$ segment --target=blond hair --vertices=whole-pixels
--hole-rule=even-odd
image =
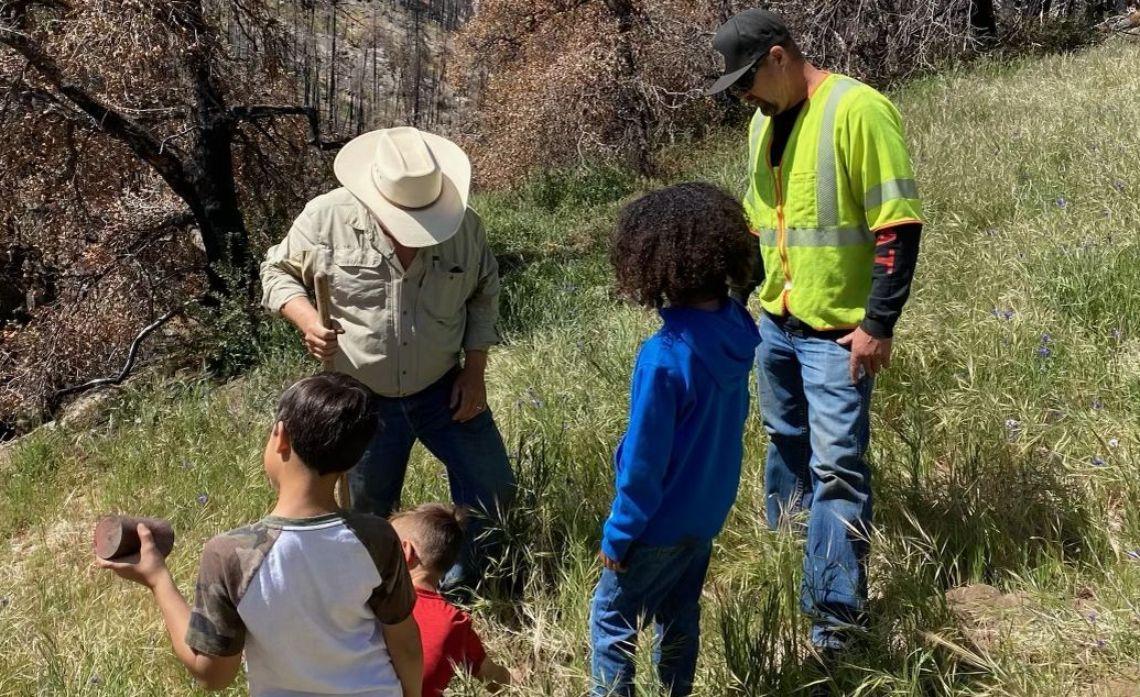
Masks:
[[[463,544],[466,513],[464,509],[449,504],[437,503],[425,503],[411,510],[397,513],[389,520],[402,540],[411,542],[421,563],[428,571],[443,575],[458,559]]]

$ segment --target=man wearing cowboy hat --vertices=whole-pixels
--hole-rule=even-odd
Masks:
[[[495,516],[511,499],[515,484],[504,445],[486,402],[484,375],[489,347],[497,343],[499,273],[479,216],[467,206],[471,170],[467,155],[451,141],[409,126],[368,132],[346,144],[335,159],[334,172],[342,187],[310,200],[281,243],[269,249],[261,268],[264,307],[287,318],[302,332],[307,350],[318,358],[333,357],[335,369],[360,379],[379,396],[382,428],[348,478],[355,510],[386,516],[398,506],[411,447],[417,439],[445,465],[454,502],[481,512],[470,520],[467,540],[479,538],[484,516]],[[333,329],[323,327],[307,293],[316,272],[330,273]],[[480,556],[469,545],[443,583],[446,588],[471,587],[478,581]]]

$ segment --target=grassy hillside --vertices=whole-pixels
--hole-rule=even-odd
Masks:
[[[896,341],[896,360],[875,391],[873,445],[878,526],[871,565],[874,626],[869,643],[834,679],[843,693],[865,695],[1127,695],[1140,683],[1140,227],[1139,44],[1119,42],[1079,55],[984,66],[911,84],[893,95],[904,114],[929,217],[917,285]],[[169,651],[157,612],[143,592],[90,568],[89,530],[99,512],[123,510],[172,518],[179,536],[171,565],[183,589],[191,592],[198,551],[209,536],[264,515],[272,499],[260,469],[260,451],[274,401],[282,386],[315,367],[300,354],[289,331],[278,326],[279,338],[248,377],[221,386],[193,378],[155,379],[122,392],[98,427],[40,429],[0,457],[0,695],[184,695],[194,690]],[[524,676],[514,694],[577,697],[585,692],[588,599],[597,576],[596,537],[611,496],[610,456],[625,419],[628,374],[637,345],[655,327],[655,316],[619,304],[611,295],[604,243],[621,200],[663,182],[637,182],[617,171],[593,171],[544,177],[518,192],[478,199],[505,273],[504,326],[510,342],[493,356],[489,394],[524,486],[502,574],[526,573],[521,603],[488,600],[476,609],[477,622],[492,651]],[[698,694],[789,694],[806,679],[800,656],[806,628],[795,608],[800,555],[795,538],[766,531],[761,516],[762,430],[757,417],[750,421],[745,476],[734,512],[717,545],[705,600]],[[670,150],[663,180],[708,179],[740,191],[746,135],[739,129]],[[442,468],[417,448],[405,491],[405,503],[446,499]],[[479,694],[477,687],[459,685],[454,694]]]

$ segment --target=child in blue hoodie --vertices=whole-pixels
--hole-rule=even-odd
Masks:
[[[591,608],[593,695],[631,695],[637,630],[642,623],[654,622],[659,646],[656,662],[660,679],[672,697],[691,693],[699,644],[699,601],[710,558],[712,540],[720,531],[737,494],[743,451],[743,432],[749,404],[748,377],[759,336],[755,322],[743,306],[728,296],[729,286],[745,285],[751,274],[752,240],[739,202],[710,183],[686,183],[655,191],[627,205],[620,214],[610,256],[619,291],[637,304],[658,309],[663,326],[641,346],[632,375],[629,426],[615,453],[616,495],[604,526],[600,557],[604,567]]]

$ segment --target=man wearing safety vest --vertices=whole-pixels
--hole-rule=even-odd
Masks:
[[[807,62],[779,16],[753,8],[736,15],[718,28],[713,45],[725,58],[725,72],[708,93],[725,91],[757,108],[749,134],[749,183],[744,205],[758,242],[763,276],[757,280],[762,311],[757,362],[759,394],[765,428],[770,437],[765,474],[767,518],[772,527],[807,514],[802,604],[813,621],[812,643],[827,657],[844,648],[866,623],[868,533],[872,515],[871,473],[865,455],[869,441],[869,408],[874,375],[889,365],[893,329],[908,296],[918,254],[922,211],[898,110],[885,96],[857,80],[820,69]]]

